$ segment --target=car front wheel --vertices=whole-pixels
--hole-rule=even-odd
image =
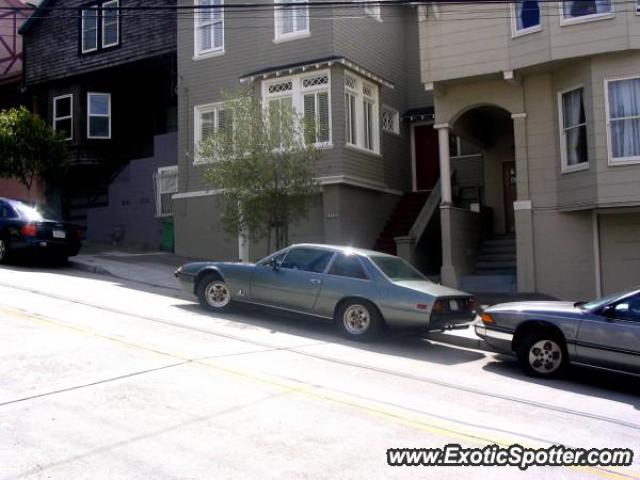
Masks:
[[[199,302],[203,307],[211,311],[222,311],[230,309],[231,299],[231,294],[225,282],[215,275],[207,275],[199,281],[197,288],[197,294]]]
[[[520,344],[517,352],[519,361],[526,373],[532,376],[543,377],[551,377],[559,375],[564,368],[567,362],[567,353],[564,340],[557,335],[545,332],[541,333],[531,334],[524,338]]]
[[[381,315],[375,306],[366,300],[355,299],[343,302],[336,311],[336,320],[339,328],[344,336],[353,340],[366,341],[374,339],[379,333],[382,323]]]

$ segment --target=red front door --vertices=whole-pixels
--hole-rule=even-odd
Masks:
[[[434,129],[432,125],[416,125],[414,129],[415,155],[415,166],[416,190],[432,190],[439,178],[439,157],[438,132]]]

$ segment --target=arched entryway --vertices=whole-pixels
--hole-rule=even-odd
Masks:
[[[495,234],[510,234],[515,232],[515,223],[513,203],[517,198],[513,119],[509,111],[495,105],[479,105],[461,112],[451,123],[451,134],[475,146],[480,154],[474,159],[464,156],[451,159],[455,174],[453,180],[453,191],[459,201],[467,201],[473,194],[465,190],[476,188],[476,201],[491,218],[491,225],[487,232]]]

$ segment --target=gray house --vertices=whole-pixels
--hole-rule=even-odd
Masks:
[[[219,222],[221,198],[203,180],[202,167],[193,150],[211,128],[216,128],[224,114],[223,93],[242,85],[252,85],[266,104],[284,102],[300,112],[305,101],[314,101],[314,121],[321,126],[315,142],[322,152],[315,171],[323,190],[314,203],[308,219],[295,227],[290,237],[291,242],[310,241],[344,244],[397,252],[395,237],[407,235],[438,179],[437,133],[433,129],[432,99],[419,79],[418,13],[416,8],[388,6],[311,7],[302,1],[299,7],[279,7],[277,2],[264,1],[264,7],[248,13],[240,9],[196,10],[194,15],[181,15],[178,26],[179,130],[179,191],[174,197],[177,253],[190,256],[230,260],[261,257],[267,253],[263,245],[249,245],[248,252],[240,247],[238,239],[225,233]],[[196,5],[222,5],[222,0],[196,0]],[[183,0],[182,5],[191,5],[193,0]],[[429,259],[440,268],[437,258]]]

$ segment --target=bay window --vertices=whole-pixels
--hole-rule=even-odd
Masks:
[[[624,163],[635,163],[640,162],[640,77],[616,80],[606,80],[605,85],[605,91],[607,103],[607,122],[609,149],[609,164]]]
[[[376,86],[369,83],[357,75],[347,72],[345,76],[345,106],[346,144],[379,154],[380,143],[379,134],[379,113],[378,90]]]
[[[208,8],[197,9],[194,16],[194,29],[195,33],[194,40],[194,56],[197,57],[220,53],[224,53],[224,21],[223,0],[196,0],[196,5]]]
[[[587,130],[584,103],[584,88],[581,87],[559,93],[560,127],[561,150],[562,172],[568,172],[588,168]]]
[[[561,24],[568,24],[597,18],[610,16],[613,12],[612,4],[612,0],[563,0],[561,3]]]

